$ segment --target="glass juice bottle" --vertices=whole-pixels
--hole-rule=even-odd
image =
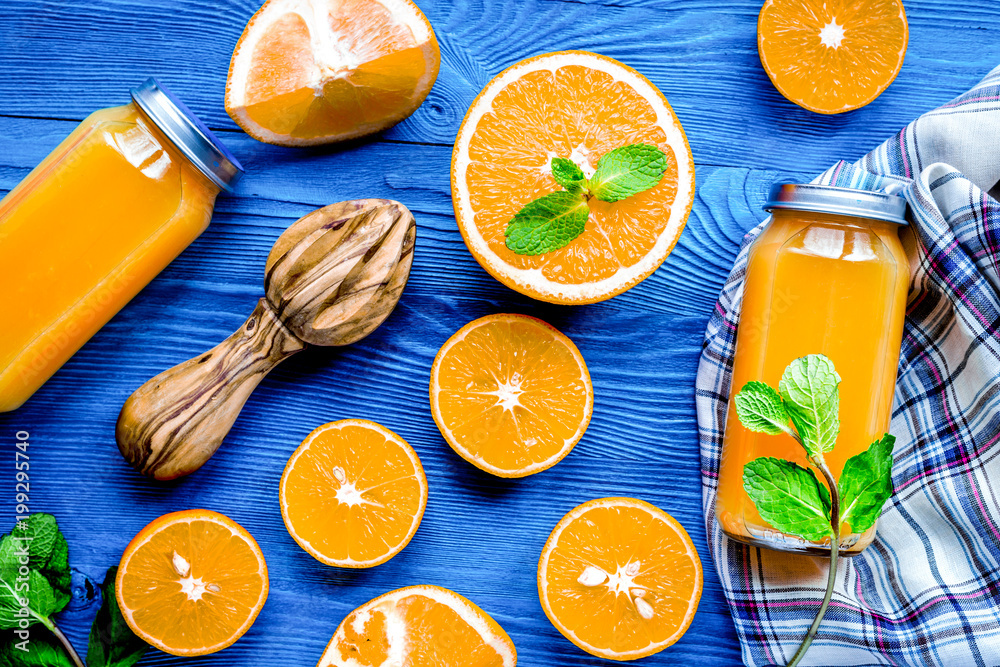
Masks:
[[[846,460],[864,450],[888,431],[902,335],[910,268],[899,238],[900,227],[905,224],[906,200],[893,195],[826,186],[785,184],[773,187],[767,208],[773,219],[753,243],[749,256],[720,467],[716,515],[722,529],[731,539],[773,549],[829,555],[829,546],[778,532],[761,518],[742,486],[743,466],[761,456],[772,456],[808,466],[804,450],[790,436],[753,433],[740,424],[732,399],[747,381],[759,381],[776,388],[787,365],[796,358],[819,352],[830,358],[842,379],[840,386],[840,430],[835,449],[823,456],[837,479]],[[847,534],[846,525],[842,527],[841,554],[851,556],[861,552],[874,538],[875,526],[860,534]]]
[[[230,189],[243,173],[241,165],[193,113],[153,78],[131,91],[132,103],[91,113],[64,141],[0,202],[0,310],[5,314],[0,333],[0,412],[15,410],[119,310],[208,226],[218,192]]]

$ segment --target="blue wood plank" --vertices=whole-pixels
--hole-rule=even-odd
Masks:
[[[118,557],[132,535],[151,519],[170,510],[204,506],[224,512],[248,528],[261,544],[270,567],[272,596],[252,631],[232,648],[203,662],[218,665],[313,665],[337,623],[351,608],[386,590],[412,583],[438,583],[463,593],[492,613],[512,636],[526,665],[597,665],[559,637],[537,604],[534,576],[538,555],[550,530],[564,513],[586,499],[611,495],[639,496],[669,511],[688,528],[705,560],[707,585],[700,613],[683,641],[648,664],[732,664],[736,655],[728,616],[708,558],[701,513],[697,453],[690,382],[696,364],[704,321],[665,314],[530,307],[498,299],[476,306],[409,294],[384,328],[352,349],[313,352],[288,363],[265,381],[246,408],[223,449],[197,475],[172,485],[152,485],[123,466],[111,436],[118,408],[131,389],[160,368],[197,352],[241,319],[246,294],[225,299],[201,290],[179,295],[169,274],[154,284],[68,364],[26,407],[3,420],[5,432],[25,428],[33,434],[32,460],[34,505],[60,516],[76,568],[96,579]],[[430,363],[439,345],[468,319],[486,312],[511,309],[544,317],[574,338],[589,363],[595,383],[595,422],[576,450],[553,470],[527,480],[505,481],[479,472],[454,455],[436,432],[425,398]],[[345,417],[373,418],[399,433],[418,449],[432,490],[426,516],[413,542],[387,565],[365,572],[345,572],[322,566],[299,549],[285,533],[277,506],[277,486],[283,464],[298,442],[317,424]],[[79,644],[93,609],[84,607],[61,615]],[[135,332],[147,330],[152,321],[166,327],[162,334],[137,344]],[[187,661],[164,658],[159,664],[182,664]],[[193,328],[193,318],[208,320]]]
[[[594,50],[616,58],[640,70],[664,91],[687,129],[697,163],[804,171],[820,171],[837,159],[856,157],[919,114],[957,96],[1000,62],[1000,3],[959,0],[910,0],[905,3],[911,32],[907,57],[899,76],[883,95],[863,109],[845,115],[821,116],[792,105],[774,89],[760,65],[756,48],[756,18],[762,0],[599,1],[557,0],[420,0],[434,27],[442,48],[442,72],[426,103],[409,119],[383,135],[390,140],[451,145],[470,102],[493,75],[529,55],[564,49]],[[84,3],[55,3],[38,0],[8,0],[0,40],[0,115],[80,119],[92,110],[122,99],[127,88],[149,75],[159,76],[214,128],[237,129],[222,105],[230,55],[246,21],[259,5],[258,0],[169,0],[96,0]]]
[[[247,527],[260,542],[271,569],[271,596],[255,626],[229,650],[201,659],[177,659],[152,650],[142,665],[314,665],[336,625],[351,609],[382,592],[411,583],[434,583],[458,590],[489,611],[514,638],[522,665],[569,666],[612,665],[581,653],[552,628],[538,605],[533,574],[544,539],[563,513],[587,499],[609,495],[637,495],[674,514],[690,532],[705,563],[705,593],[693,625],[678,644],[642,664],[733,665],[740,661],[738,644],[708,551],[701,510],[693,382],[704,327],[742,236],[758,220],[765,189],[776,179],[802,179],[836,159],[857,157],[918,114],[958,94],[1000,61],[1000,3],[923,0],[906,2],[912,35],[907,60],[897,81],[872,106],[840,117],[817,116],[789,104],[771,87],[757,60],[754,37],[758,0],[612,0],[578,1],[421,0],[442,45],[442,73],[426,104],[408,120],[370,141],[303,151],[262,145],[239,132],[221,107],[229,53],[258,0],[96,0],[86,3],[6,0],[0,45],[0,193],[12,188],[89,110],[124,102],[126,89],[148,75],[160,76],[220,133],[249,169],[235,196],[222,198],[211,228],[89,343],[23,409],[0,417],[0,469],[12,470],[14,431],[32,432],[33,507],[57,515],[70,543],[77,597],[59,620],[81,650],[97,604],[85,583],[100,579],[136,531],[161,513],[196,506],[223,511]],[[686,231],[672,255],[650,279],[610,302],[577,308],[546,306],[514,294],[489,277],[467,253],[452,216],[449,186],[450,145],[469,102],[492,75],[529,54],[568,48],[595,49],[635,66],[666,92],[687,130],[698,165],[698,196]],[[260,385],[220,453],[198,474],[173,484],[153,484],[131,472],[118,456],[112,433],[118,410],[129,393],[150,376],[213,345],[240,324],[261,294],[262,265],[272,242],[291,221],[319,205],[363,195],[396,198],[413,209],[420,229],[412,278],[398,310],[376,334],[348,349],[310,351],[291,360]],[[440,344],[464,323],[483,314],[507,310],[540,316],[572,336],[588,361],[597,401],[592,426],[572,454],[552,470],[524,480],[500,480],[475,470],[450,451],[431,420],[426,395],[430,363]],[[322,566],[298,548],[285,531],[277,506],[277,484],[287,456],[310,430],[323,422],[348,417],[372,418],[397,431],[417,449],[427,471],[431,497],[422,526],[411,544],[391,562],[369,571],[349,572]],[[13,498],[13,475],[0,479],[4,497]]]

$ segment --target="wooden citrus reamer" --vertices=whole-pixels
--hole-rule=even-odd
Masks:
[[[216,452],[256,385],[281,362],[310,345],[339,346],[356,342],[376,329],[395,307],[407,280],[412,261],[416,229],[413,216],[404,205],[390,200],[367,199],[342,202],[319,209],[294,222],[277,240],[266,261],[265,296],[242,327],[210,351],[159,374],[142,385],[125,402],[117,422],[116,437],[121,454],[141,473],[162,480],[172,479],[194,472]]]

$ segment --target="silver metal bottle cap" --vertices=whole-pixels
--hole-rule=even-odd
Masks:
[[[905,218],[907,203],[905,199],[899,196],[885,193],[822,185],[788,183],[772,185],[768,201],[763,208],[768,211],[779,209],[789,209],[875,219],[902,225],[908,224]]]
[[[213,182],[225,191],[231,191],[244,172],[242,165],[194,113],[152,76],[136,88],[130,90],[132,99],[142,110],[193,164]]]

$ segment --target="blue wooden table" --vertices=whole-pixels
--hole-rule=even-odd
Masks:
[[[375,138],[321,149],[295,150],[260,144],[240,131],[223,110],[223,95],[230,53],[259,0],[4,0],[0,32],[0,194],[12,188],[90,111],[127,102],[127,89],[151,75],[161,79],[215,130],[248,169],[234,196],[220,198],[210,229],[137,297],[21,409],[0,417],[0,532],[10,531],[14,502],[14,433],[31,432],[32,510],[55,513],[70,545],[76,585],[74,601],[57,619],[82,652],[98,602],[86,582],[100,579],[138,529],[165,512],[201,506],[223,512],[245,526],[260,543],[268,562],[272,589],[266,606],[252,629],[230,649],[201,659],[179,659],[151,649],[142,665],[313,666],[342,617],[366,600],[403,585],[428,582],[454,589],[480,604],[510,633],[524,666],[612,665],[578,651],[549,624],[538,603],[534,574],[542,544],[561,516],[582,501],[610,495],[638,496],[672,513],[691,532],[705,565],[705,590],[695,621],[682,640],[643,665],[739,665],[740,649],[707,546],[702,516],[693,384],[704,328],[744,232],[759,222],[765,189],[776,179],[806,179],[838,159],[855,159],[919,114],[953,98],[1000,62],[1000,1],[906,0],[911,42],[900,76],[879,99],[860,111],[828,118],[802,110],[778,95],[758,63],[755,34],[758,0],[417,0],[433,24],[442,48],[441,75],[425,104],[407,121]],[[592,49],[643,71],[667,95],[686,130],[697,165],[698,198],[676,250],[652,277],[616,299],[585,307],[553,307],[519,296],[489,277],[466,251],[453,216],[448,177],[452,142],[469,103],[494,74],[529,55],[564,49]],[[362,196],[402,200],[418,217],[418,244],[412,276],[398,309],[375,334],[348,349],[315,349],[288,362],[261,383],[220,452],[198,473],[172,484],[154,484],[131,471],[116,452],[113,426],[124,399],[147,378],[216,344],[242,323],[262,293],[263,262],[274,240],[294,219],[321,205]],[[483,314],[507,311],[541,316],[573,338],[588,362],[597,395],[593,422],[573,453],[551,470],[522,480],[502,480],[480,472],[453,454],[431,420],[427,397],[429,369],[437,349],[458,327]],[[424,521],[410,545],[389,563],[371,570],[349,571],[323,566],[295,545],[282,524],[277,499],[279,476],[290,453],[314,426],[348,417],[375,419],[412,443],[426,468],[431,493]]]

